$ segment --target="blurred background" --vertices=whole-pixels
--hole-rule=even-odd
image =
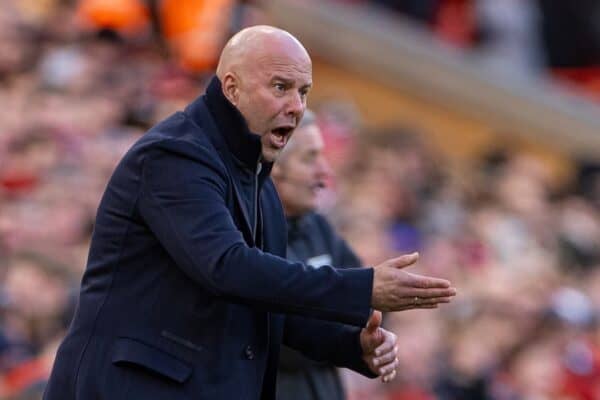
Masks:
[[[306,45],[314,60],[314,87],[309,100],[325,136],[328,158],[335,172],[321,198],[322,208],[368,266],[399,254],[418,250],[422,257],[414,271],[449,278],[460,292],[453,304],[433,311],[410,311],[386,316],[385,324],[398,335],[401,355],[398,379],[386,385],[344,372],[349,399],[402,400],[490,399],[495,400],[600,400],[600,3],[596,0],[290,0],[266,1],[194,0],[3,0],[0,9],[0,399],[39,399],[55,353],[75,307],[97,205],[110,174],[123,153],[149,127],[200,95],[213,72],[220,49],[232,33],[247,25],[269,23],[291,31]]]

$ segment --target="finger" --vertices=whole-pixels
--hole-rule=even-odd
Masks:
[[[396,369],[393,370],[393,371],[388,374],[387,374],[384,376],[382,376],[382,382],[386,383],[391,381],[392,380],[396,377]]]
[[[397,368],[397,364],[398,362],[396,357],[394,357],[390,362],[385,365],[378,368],[378,373],[382,376],[389,374]]]
[[[400,256],[396,258],[389,260],[389,266],[395,268],[404,268],[414,264],[418,260],[419,256],[419,252],[415,252],[410,254]]]
[[[416,274],[408,273],[409,277],[410,277],[407,283],[410,286],[414,288],[427,289],[431,289],[438,288],[447,289],[451,287],[451,283],[447,280],[439,278],[424,276]]]
[[[448,303],[451,301],[451,297],[437,297],[435,298],[423,299],[419,299],[419,301],[415,304],[418,305],[432,305],[439,304]]]
[[[396,351],[387,351],[382,354],[382,355],[378,357],[373,360],[373,364],[378,367],[383,367],[394,361],[396,358]]]
[[[380,346],[376,348],[374,352],[377,357],[381,356],[387,353],[392,352],[395,345],[395,341],[389,340],[390,341],[386,340]]]
[[[366,329],[369,334],[375,334],[377,330],[381,325],[382,321],[382,314],[380,311],[374,310],[369,319],[367,323]]]
[[[449,303],[452,301],[452,297],[435,297],[437,298],[425,299],[423,300],[424,304],[442,304]]]
[[[430,289],[414,288],[408,289],[406,292],[406,296],[411,298],[418,297],[422,299],[428,298],[445,297],[451,297],[456,295],[456,289],[452,287],[443,289],[437,288]]]
[[[415,306],[432,305],[447,303],[451,302],[451,297],[445,297],[425,298],[427,299],[411,297],[413,298],[404,298],[401,300],[401,304],[407,307],[414,308]]]
[[[361,334],[361,342],[364,338],[363,346],[363,350],[365,354],[370,354],[380,345],[385,341],[384,331],[380,327],[382,320],[382,315],[380,311],[374,310],[368,321],[366,326]]]
[[[379,346],[375,348],[374,352],[376,356],[380,356],[384,354],[384,353],[391,352],[394,348],[396,346],[396,342],[397,340],[395,335],[389,332],[385,331],[386,332],[385,339]]]

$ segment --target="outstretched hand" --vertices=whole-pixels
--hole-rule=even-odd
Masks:
[[[362,349],[363,359],[367,364],[373,373],[381,377],[382,382],[386,383],[395,378],[397,365],[397,337],[393,333],[381,328],[382,314],[378,311],[374,311],[368,321],[366,328],[363,328],[360,334],[360,341]]]
[[[384,311],[400,311],[418,308],[436,308],[441,303],[449,303],[452,297],[456,295],[456,291],[447,280],[410,273],[402,270],[416,262],[418,258],[418,252],[388,260],[374,268],[373,288],[371,305],[374,309]]]

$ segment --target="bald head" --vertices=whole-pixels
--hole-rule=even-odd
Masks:
[[[312,84],[312,63],[306,50],[298,40],[288,32],[274,27],[261,25],[247,28],[234,35],[225,46],[220,57],[217,69],[217,75],[222,85],[223,94],[240,112],[245,119],[250,130],[261,137],[263,160],[274,161],[284,147],[301,120],[305,109],[307,96]]]
[[[293,52],[297,52],[297,56],[304,57],[310,64],[310,57],[300,41],[288,32],[281,29],[266,25],[258,25],[243,29],[234,35],[226,44],[221,53],[216,73],[221,82],[227,72],[235,71],[239,73],[245,72],[248,66],[257,58],[264,57],[265,53],[272,55],[276,51]]]

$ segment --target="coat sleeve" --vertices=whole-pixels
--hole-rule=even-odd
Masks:
[[[285,323],[283,339],[284,344],[302,353],[307,357],[316,361],[325,361],[340,367],[349,368],[361,374],[372,378],[377,376],[369,368],[362,358],[362,349],[360,343],[360,334],[361,328],[340,323],[312,319],[304,317],[288,315]]]
[[[138,200],[139,214],[164,248],[186,274],[201,286],[217,295],[274,312],[289,313],[361,326],[365,324],[369,315],[373,276],[373,269],[356,269],[342,270],[331,267],[312,268],[301,263],[292,263],[282,258],[247,246],[225,202],[227,180],[226,171],[212,151],[200,146],[191,149],[188,142],[169,139],[162,141],[146,152],[142,168],[141,188]]]

